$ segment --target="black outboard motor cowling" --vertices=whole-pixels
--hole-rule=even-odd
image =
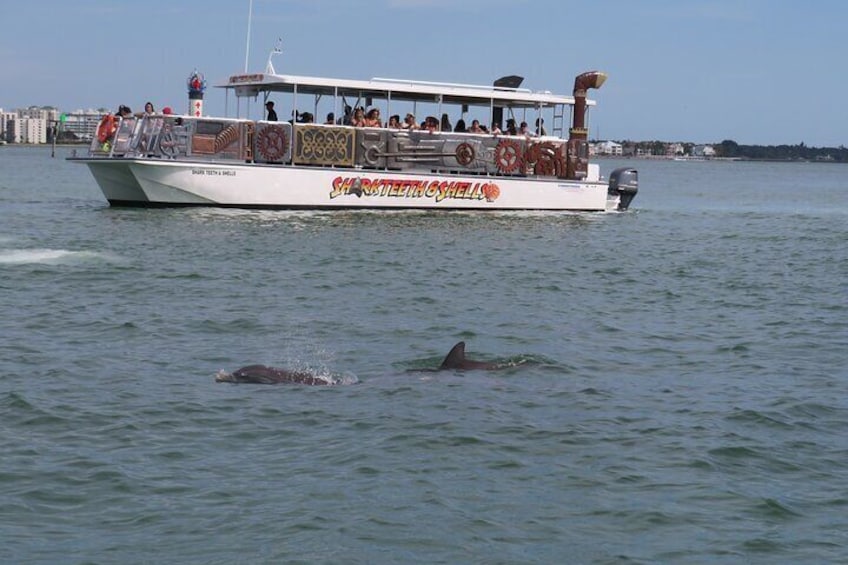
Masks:
[[[610,175],[608,193],[612,195],[618,195],[619,199],[618,210],[627,210],[631,202],[638,191],[638,170],[627,167],[614,169]]]

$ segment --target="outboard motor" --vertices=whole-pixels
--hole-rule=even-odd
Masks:
[[[608,192],[611,195],[619,195],[619,203],[617,209],[620,211],[627,210],[631,202],[638,191],[638,170],[626,167],[616,169],[610,174]]]

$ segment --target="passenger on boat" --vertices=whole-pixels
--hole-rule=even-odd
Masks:
[[[535,122],[536,128],[536,134],[542,136],[547,136],[546,131],[543,124],[544,124],[544,119],[540,118],[537,118]]]
[[[326,119],[324,123],[326,125],[335,125],[335,119],[334,114],[335,113],[332,112],[328,113]]]
[[[308,112],[302,112],[301,114],[300,112],[300,117],[299,122],[302,123],[314,123],[314,117],[312,113]]]
[[[357,107],[354,111],[350,123],[351,126],[358,127],[365,127],[365,118],[364,111],[361,107]]]
[[[387,123],[387,128],[397,129],[401,129],[400,119],[399,115],[393,115],[391,116],[390,116],[388,124]]]
[[[368,112],[366,117],[364,121],[366,127],[382,128],[382,123],[380,117],[380,112],[378,108],[373,108],[368,111]]]
[[[456,124],[456,126],[453,131],[456,132],[464,133],[467,131],[465,122],[463,119],[459,119]]]
[[[277,115],[274,109],[274,101],[267,101],[265,105],[267,111],[267,115],[266,120],[269,121],[277,121],[278,119]]]
[[[341,119],[341,125],[351,125],[352,120],[352,116],[353,110],[351,106],[345,105],[343,117]]]
[[[413,130],[417,130],[421,127],[416,123],[415,116],[411,113],[407,113],[405,117],[404,122],[401,126],[402,129]]]
[[[509,118],[508,120],[507,118],[506,130],[505,130],[508,135],[517,135],[518,133],[515,122],[515,120],[511,118]]]
[[[473,133],[484,133],[484,129],[480,126],[479,120],[475,119],[474,119],[469,129],[468,128],[468,132]]]
[[[126,117],[130,117],[132,116],[132,112],[130,108],[128,106],[124,105],[120,105],[117,112],[116,111],[116,116],[123,118]]]
[[[528,125],[527,122],[522,121],[518,130],[518,134],[528,137],[535,137],[536,135],[535,133],[528,129]]]
[[[447,113],[443,113],[441,119],[440,130],[444,132],[452,132],[452,126]]]
[[[424,124],[422,128],[423,129],[429,132],[439,132],[439,120],[433,116],[428,116],[425,120]]]
[[[499,126],[497,122],[493,122],[491,127],[490,132],[493,135],[498,135],[503,133]]]
[[[138,143],[138,150],[143,154],[147,154],[150,143],[151,136],[162,127],[163,122],[161,118],[153,118],[155,111],[153,104],[148,101],[144,107],[144,112],[135,115],[139,118],[148,118],[142,122],[143,124]]]

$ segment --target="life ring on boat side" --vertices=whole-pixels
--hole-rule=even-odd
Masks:
[[[475,151],[473,146],[469,143],[463,142],[456,147],[455,153],[455,157],[458,163],[463,166],[468,166],[475,160]]]
[[[101,120],[97,129],[97,138],[100,143],[104,143],[110,139],[114,134],[117,128],[115,116],[111,114],[106,114]]]
[[[510,173],[523,166],[523,152],[519,143],[513,140],[505,139],[500,141],[495,149],[494,156],[495,163],[500,172],[505,174]]]
[[[284,130],[281,126],[275,125],[271,125],[263,128],[258,134],[256,143],[257,147],[257,151],[266,161],[279,161],[287,152],[289,143]]]

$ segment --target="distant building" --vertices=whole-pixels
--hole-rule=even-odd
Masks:
[[[692,149],[692,156],[698,157],[702,157],[706,158],[715,157],[716,153],[714,148],[710,145],[695,145]]]
[[[666,146],[666,155],[672,157],[677,156],[681,156],[685,154],[685,146],[681,143],[668,143]]]
[[[47,142],[47,135],[48,125],[46,120],[34,118],[22,118],[16,117],[7,121],[6,130],[6,140],[11,143],[43,144]]]
[[[0,138],[9,143],[43,144],[51,140],[51,128],[59,119],[60,113],[57,108],[50,106],[39,107],[34,105],[27,108],[4,112],[0,109]]]
[[[22,119],[42,119],[48,122],[59,119],[60,112],[57,108],[50,106],[45,106],[41,107],[35,106],[31,106],[25,109],[21,109],[17,110],[17,116]]]
[[[0,141],[6,141],[6,132],[7,128],[6,124],[8,120],[12,119],[14,117],[14,113],[10,112],[4,112],[2,108],[0,108]]]
[[[65,114],[66,118],[62,127],[63,131],[73,133],[78,139],[85,140],[89,140],[93,139],[99,123],[106,111],[95,110],[91,109],[85,110],[81,109]]]
[[[623,149],[621,144],[611,141],[604,141],[595,144],[595,150],[597,155],[606,155],[621,156],[623,153]]]

